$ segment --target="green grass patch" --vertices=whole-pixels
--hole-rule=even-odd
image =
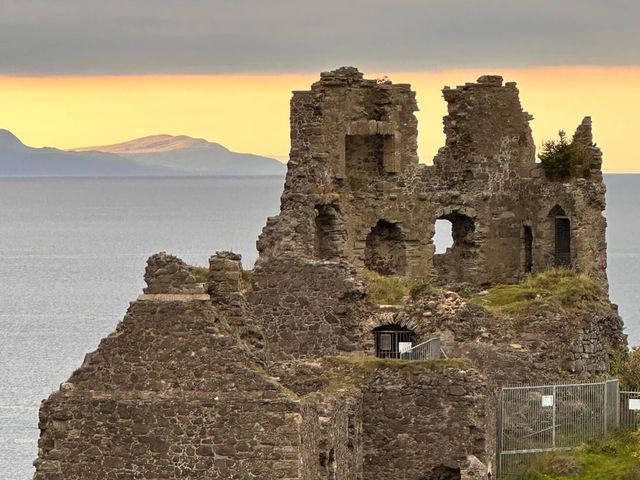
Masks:
[[[390,359],[367,356],[337,356],[333,357],[329,357],[328,361],[336,365],[347,365],[367,371],[374,371],[381,368],[395,369],[420,370],[448,369],[450,368],[461,369],[468,368],[469,364],[469,360],[464,358],[452,358],[428,360],[423,360],[419,361],[415,360]]]
[[[497,285],[487,290],[484,294],[471,297],[469,300],[490,310],[507,313],[517,313],[531,308],[552,307],[560,306],[569,308],[577,306],[586,301],[596,301],[602,297],[603,291],[592,278],[582,274],[577,274],[571,270],[561,269],[554,269],[526,277],[521,283],[512,285]]]
[[[532,467],[519,478],[523,480],[640,480],[640,432],[617,432],[602,439],[588,443],[583,447],[574,451],[545,456],[538,459]]]
[[[468,359],[456,358],[419,361],[392,359],[385,359],[367,356],[334,356],[323,358],[324,367],[323,372],[318,379],[319,389],[324,392],[336,392],[360,388],[376,371],[385,369],[397,371],[407,377],[427,375],[449,369],[465,370],[471,365]]]
[[[190,268],[193,275],[195,276],[198,283],[207,283],[209,279],[209,274],[210,272],[208,267],[198,266],[192,266]],[[252,284],[253,270],[242,270],[241,275],[241,290],[246,293],[252,290]]]
[[[191,271],[194,276],[195,276],[197,281],[200,283],[205,283],[208,281],[209,271],[209,267],[195,266],[191,267]]]
[[[374,303],[380,305],[400,305],[405,297],[412,296],[428,291],[431,287],[430,283],[422,279],[408,277],[392,276],[384,276],[364,268],[361,272],[363,277],[369,300]]]

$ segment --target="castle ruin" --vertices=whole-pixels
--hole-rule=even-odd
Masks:
[[[211,257],[206,284],[198,283],[194,268],[164,252],[150,258],[145,276],[148,286],[118,326],[42,406],[35,480],[190,478],[205,479],[371,480],[381,478],[416,480],[485,479],[492,473],[495,448],[495,389],[503,384],[526,381],[602,375],[609,371],[611,352],[625,347],[621,320],[606,293],[605,191],[601,170],[602,156],[592,139],[590,117],[580,123],[571,144],[581,158],[569,179],[551,179],[537,161],[527,113],[521,108],[516,85],[491,75],[443,92],[449,110],[444,122],[446,141],[430,166],[418,162],[415,94],[408,85],[367,79],[355,68],[347,67],[323,74],[309,91],[295,91],[291,102],[291,152],[279,216],[269,218],[257,243],[259,258],[251,275],[243,271],[239,256],[223,251]],[[460,293],[462,287],[481,290],[497,284],[515,284],[527,276],[563,266],[593,279],[604,293],[585,309],[558,311],[543,308],[519,322],[481,307]],[[384,277],[420,279],[426,286],[398,305],[380,305],[372,301],[362,276],[366,270]],[[424,361],[403,360],[401,352],[436,335],[449,358]],[[451,222],[453,244],[446,252],[436,255],[433,238],[437,219]]]

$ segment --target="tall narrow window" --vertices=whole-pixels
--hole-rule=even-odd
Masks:
[[[523,226],[524,230],[523,234],[524,240],[524,269],[525,273],[531,273],[533,268],[533,237],[532,228],[529,226]]]
[[[571,224],[570,219],[562,208],[558,204],[551,209],[549,215],[551,222],[552,220],[555,247],[554,256],[554,263],[556,267],[571,267]]]
[[[565,217],[555,217],[555,262],[557,267],[571,267],[571,237],[570,220]]]

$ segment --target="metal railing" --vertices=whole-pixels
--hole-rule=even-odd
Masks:
[[[564,384],[506,387],[501,390],[498,400],[497,460],[498,478],[517,478],[534,460],[538,455],[554,451],[576,448],[588,441],[596,439],[617,428],[620,424],[619,380]]]
[[[404,360],[431,360],[440,358],[441,348],[441,340],[439,336],[435,336],[411,348],[400,353],[400,358]]]
[[[625,430],[634,431],[638,430],[640,427],[640,392],[626,391],[621,391],[619,400],[620,422],[620,428]]]

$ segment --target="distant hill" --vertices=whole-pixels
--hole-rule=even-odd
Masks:
[[[96,152],[114,154],[133,161],[142,166],[168,168],[181,172],[190,174],[239,175],[283,175],[286,169],[284,164],[274,159],[257,155],[233,152],[219,144],[187,136],[156,135],[137,139],[118,144],[74,149],[75,152],[92,153]]]
[[[7,130],[0,129],[0,176],[124,176],[165,175],[172,174],[171,170],[163,168],[139,165],[127,159],[112,154],[96,152],[86,153],[69,152],[53,148],[34,148],[24,145],[17,137]]]
[[[0,129],[0,176],[173,176],[196,175],[283,175],[286,169],[284,164],[274,159],[250,154],[235,153],[218,144],[185,136],[158,135],[134,140],[116,145],[82,148],[66,151],[50,147],[35,148],[24,145],[14,134],[7,130]]]

